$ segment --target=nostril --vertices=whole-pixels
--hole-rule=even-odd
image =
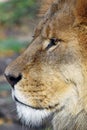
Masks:
[[[16,83],[17,85],[17,81],[18,82],[21,80],[22,76],[20,73],[17,77],[16,77],[12,75],[6,75],[5,73],[5,76],[7,80],[11,85],[13,88]]]

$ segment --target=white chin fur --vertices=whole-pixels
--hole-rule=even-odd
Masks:
[[[51,113],[46,110],[37,110],[27,106],[25,106],[19,103],[16,103],[17,107],[17,109],[18,115],[22,122],[23,123],[28,126],[33,127],[37,127],[42,126],[45,121],[46,123],[46,118],[49,117],[50,114]]]

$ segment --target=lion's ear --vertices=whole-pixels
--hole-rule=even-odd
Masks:
[[[76,4],[75,13],[76,17],[76,21],[79,23],[87,24],[87,0],[77,0]]]
[[[40,4],[41,3],[39,14],[39,16],[43,16],[45,14],[52,4],[54,0],[41,0]]]

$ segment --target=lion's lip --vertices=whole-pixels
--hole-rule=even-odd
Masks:
[[[44,110],[45,108],[40,107],[36,107],[29,105],[26,104],[18,100],[19,99],[15,96],[14,95],[14,100],[19,103],[23,105],[31,108],[37,110]]]
[[[55,104],[54,106],[42,107],[36,107],[29,105],[28,105],[24,103],[19,100],[18,99],[15,95],[14,98],[14,100],[19,103],[30,108],[37,110],[52,109],[55,109],[53,108],[59,105],[59,103]]]

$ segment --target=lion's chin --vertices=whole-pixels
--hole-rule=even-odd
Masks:
[[[47,127],[49,124],[50,123],[49,120],[51,120],[51,115],[52,117],[51,112],[49,112],[49,111],[44,109],[44,110],[33,109],[33,108],[26,106],[17,102],[16,103],[18,116],[21,122],[25,125],[31,128],[40,128]]]

